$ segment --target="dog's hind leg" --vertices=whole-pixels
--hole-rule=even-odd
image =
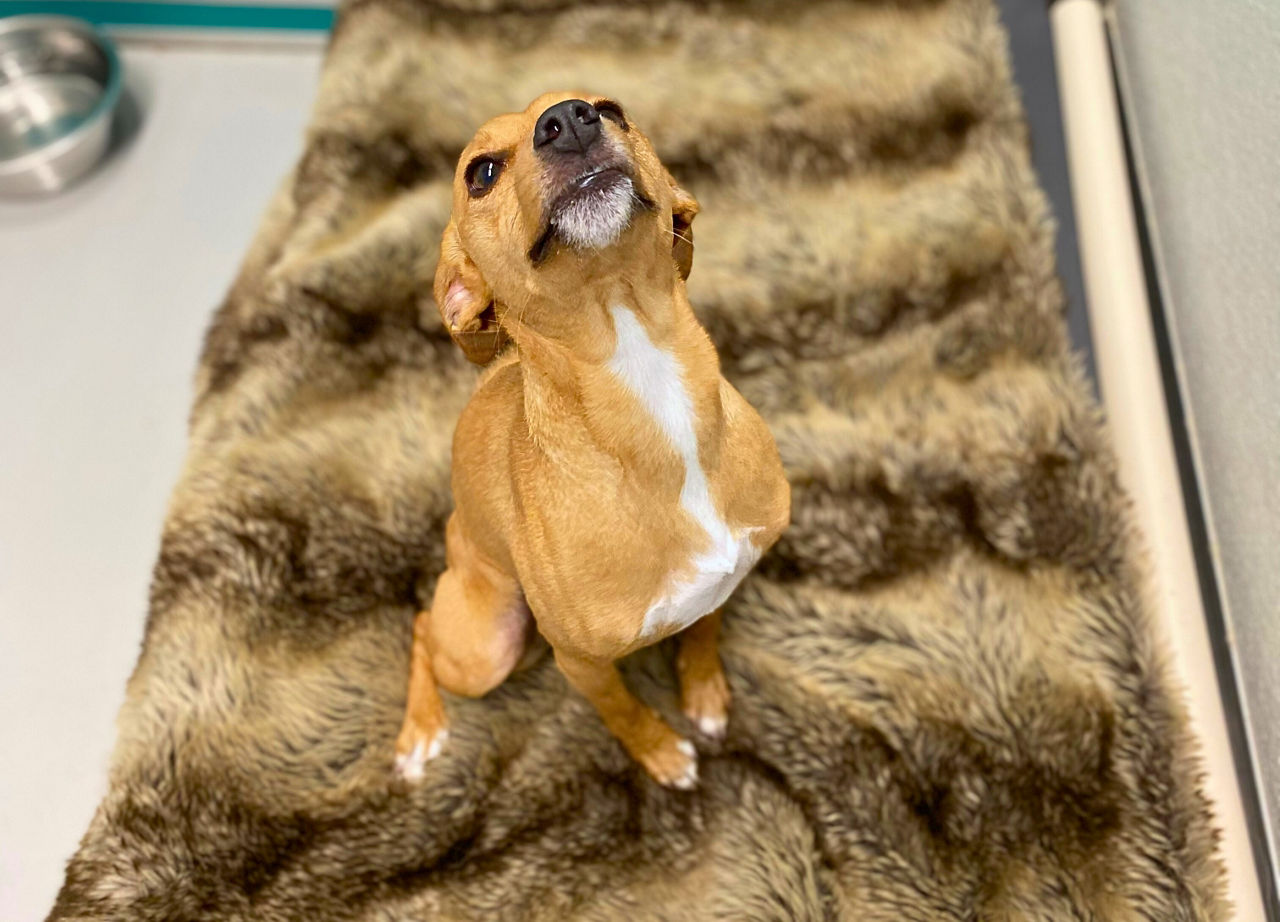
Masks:
[[[517,585],[511,580],[505,586],[484,572],[450,570],[443,573],[434,598],[426,627],[433,671],[440,686],[453,693],[468,697],[481,697],[499,685],[515,668],[523,656],[529,637],[532,619]]]
[[[420,776],[422,763],[438,754],[447,736],[447,721],[438,688],[469,697],[481,697],[501,683],[521,661],[534,623],[517,582],[480,556],[463,533],[455,515],[446,528],[447,568],[437,583],[430,609],[418,614],[414,628],[414,651],[405,721],[396,747],[398,771],[409,779],[415,769]],[[399,769],[402,762],[409,770]]]

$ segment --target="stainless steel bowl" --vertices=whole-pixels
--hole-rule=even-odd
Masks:
[[[121,94],[121,67],[112,43],[89,23],[70,17],[33,15],[0,18],[0,194],[30,194],[57,191],[80,177],[102,158],[110,141],[112,120]]]

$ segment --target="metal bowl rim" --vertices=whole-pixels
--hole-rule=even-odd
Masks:
[[[114,44],[102,31],[87,21],[76,17],[47,14],[32,14],[0,18],[0,38],[7,33],[45,27],[56,27],[76,32],[88,38],[105,56],[107,67],[107,79],[100,98],[93,108],[75,128],[44,145],[12,158],[0,158],[0,176],[23,173],[33,166],[76,146],[104,118],[110,118],[116,107],[122,88],[122,70]]]

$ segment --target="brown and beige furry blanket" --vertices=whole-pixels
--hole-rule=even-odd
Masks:
[[[351,0],[339,16],[303,156],[274,201],[205,343],[190,421],[190,450],[165,523],[142,653],[127,690],[107,794],[68,869],[52,918],[162,920],[802,920],[1223,919],[1226,913],[1212,827],[1176,691],[1148,625],[1141,561],[1098,412],[1065,337],[1047,206],[1033,176],[1003,35],[990,0],[663,2],[659,0]],[[794,525],[728,606],[723,651],[735,699],[726,742],[702,745],[702,786],[689,794],[649,782],[545,657],[483,700],[449,700],[455,736],[417,789],[392,783],[392,746],[404,703],[412,613],[441,568],[451,429],[476,375],[441,329],[429,291],[455,158],[478,124],[551,88],[582,88],[619,98],[702,205],[690,296],[721,350],[726,373],[772,424],[794,491]],[[628,661],[628,681],[679,726],[668,644]]]

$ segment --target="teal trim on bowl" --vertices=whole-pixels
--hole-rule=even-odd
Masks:
[[[148,0],[0,0],[0,18],[19,15],[61,15],[81,18],[99,26],[114,27],[143,27],[196,29],[328,32],[332,26],[336,12],[331,7],[311,6],[262,6],[174,2],[152,2]]]

